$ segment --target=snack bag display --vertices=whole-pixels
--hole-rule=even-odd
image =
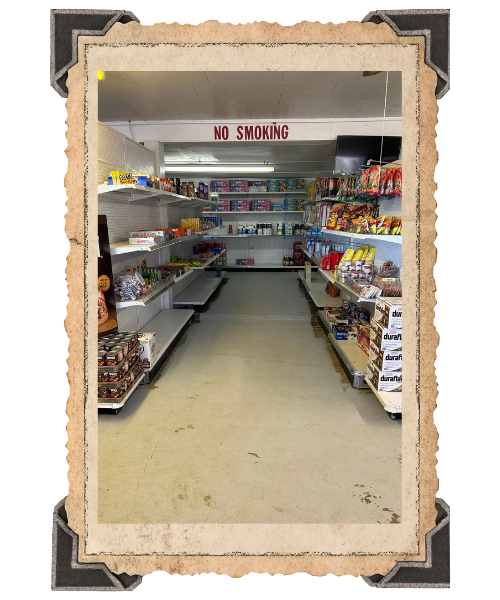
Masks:
[[[369,169],[366,169],[362,171],[360,179],[359,188],[359,195],[366,195],[367,191],[368,182],[369,176]]]
[[[389,172],[389,170],[387,167],[381,175],[380,180],[379,191],[378,195],[385,195],[385,188]]]
[[[341,259],[340,262],[341,265],[351,261],[354,255],[354,250],[349,248],[344,252],[344,254]]]
[[[390,228],[390,234],[393,235],[400,235],[401,233],[401,221],[398,217],[393,217]]]
[[[395,196],[401,196],[402,194],[402,167],[397,167],[399,168],[395,169],[393,183],[393,190],[392,194]]]
[[[376,252],[376,248],[374,247],[370,247],[365,259],[364,257],[364,260],[365,264],[372,264],[374,260]]]
[[[380,177],[380,166],[370,167],[369,180],[368,179],[367,193],[368,196],[374,196],[378,194]]]
[[[394,173],[395,169],[393,168],[389,168],[391,169],[387,169],[387,173],[385,185],[384,190],[384,195],[385,195],[389,196],[393,194],[393,187]]]

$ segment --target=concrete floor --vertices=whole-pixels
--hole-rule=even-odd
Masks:
[[[401,421],[392,421],[370,390],[353,390],[338,361],[295,272],[231,272],[197,322],[190,327],[152,385],[140,387],[118,415],[99,415],[99,522],[106,523],[394,523],[401,521]]]

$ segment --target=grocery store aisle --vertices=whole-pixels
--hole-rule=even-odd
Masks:
[[[295,272],[231,272],[199,321],[191,326],[153,384],[139,389],[118,415],[99,415],[99,522],[136,523],[396,523],[401,521],[401,421],[391,421],[371,391],[353,389],[345,376],[324,333],[316,319],[316,310],[307,299]]]

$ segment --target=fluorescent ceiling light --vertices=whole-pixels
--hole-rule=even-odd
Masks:
[[[165,171],[184,172],[201,172],[205,173],[212,172],[225,173],[223,172],[240,173],[253,173],[274,172],[275,168],[274,166],[254,166],[256,167],[242,165],[240,166],[205,166],[201,165],[195,166],[179,166],[171,164],[173,165],[165,165]]]

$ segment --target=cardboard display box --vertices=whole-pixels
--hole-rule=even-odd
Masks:
[[[402,329],[402,302],[401,298],[377,298],[375,308],[373,320],[382,324],[389,329]]]
[[[377,367],[371,360],[368,360],[367,367],[367,377],[378,392],[402,392],[402,371],[380,371]]]

